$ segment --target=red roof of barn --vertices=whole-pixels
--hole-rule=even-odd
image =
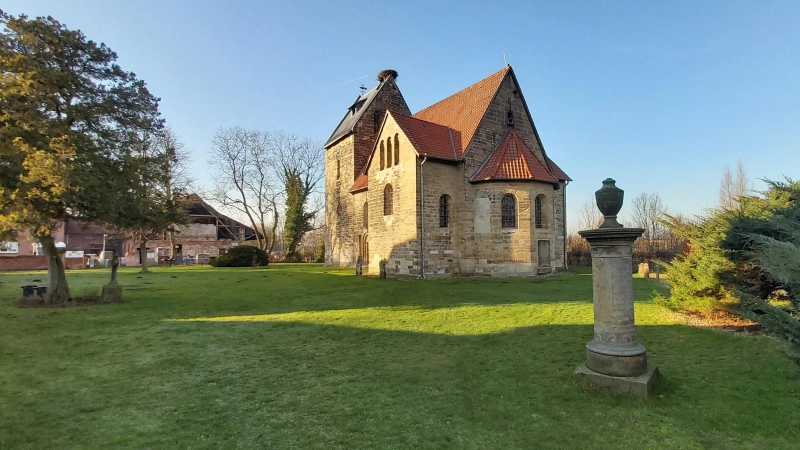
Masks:
[[[479,124],[507,73],[511,70],[509,65],[501,70],[478,82],[414,114],[414,118],[448,127],[453,130],[453,138],[456,155],[456,159],[460,158],[471,140]]]
[[[470,181],[509,180],[534,180],[557,183],[559,179],[533,152],[525,143],[521,136],[515,130],[511,129],[475,174],[471,177]]]

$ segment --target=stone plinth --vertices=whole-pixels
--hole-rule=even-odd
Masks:
[[[575,371],[575,377],[578,381],[595,386],[603,386],[622,393],[632,393],[645,397],[651,388],[658,373],[656,366],[648,367],[645,347],[637,341],[634,316],[632,265],[632,244],[645,230],[636,228],[624,228],[620,226],[613,228],[603,228],[578,232],[591,244],[593,276],[594,339],[586,344],[586,362]]]
[[[101,302],[106,303],[122,303],[122,286],[116,283],[117,282],[113,282],[103,286]]]
[[[616,393],[632,394],[642,398],[647,398],[652,392],[654,384],[658,376],[658,368],[651,365],[643,375],[632,377],[621,377],[611,376],[599,373],[587,368],[585,364],[581,364],[574,372],[575,380],[588,388],[606,388]]]

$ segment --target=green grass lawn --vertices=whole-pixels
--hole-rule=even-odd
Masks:
[[[517,279],[384,280],[351,276],[352,271],[332,270],[316,265],[276,265],[267,269],[159,268],[141,278],[134,269],[122,269],[119,281],[126,286],[124,304],[57,308],[20,309],[10,303],[22,286],[43,273],[0,274],[0,448],[325,448],[503,448],[800,448],[800,368],[786,356],[786,347],[776,339],[695,328],[676,322],[650,301],[651,292],[664,286],[652,280],[634,279],[639,336],[663,374],[655,396],[647,400],[583,391],[573,382],[572,372],[583,360],[585,343],[592,338],[591,275]],[[72,271],[68,274],[74,295],[99,288],[109,275],[103,271]]]

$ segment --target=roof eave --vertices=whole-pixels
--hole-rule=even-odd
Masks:
[[[544,183],[551,184],[559,182],[559,180],[547,180],[535,178],[499,178],[489,177],[491,178],[479,179],[470,179],[469,182],[472,183],[488,182],[497,181],[501,181],[530,182],[540,182]]]
[[[333,140],[332,141],[333,137],[329,138],[329,141],[325,144],[323,146],[324,149],[327,149],[340,142],[340,141],[353,134],[354,130],[355,129],[350,129],[347,133]]]

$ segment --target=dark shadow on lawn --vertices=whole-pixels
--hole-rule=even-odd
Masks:
[[[172,322],[168,327],[199,333],[214,329],[215,345],[238,359],[247,354],[258,355],[258,368],[290,382],[295,394],[316,397],[316,414],[341,414],[354,424],[368,419],[393,421],[398,436],[414,427],[415,421],[446,419],[466,427],[461,434],[506,436],[518,444],[521,431],[532,427],[531,412],[547,417],[558,430],[536,429],[540,439],[555,439],[567,428],[572,439],[613,443],[625,435],[646,433],[651,444],[674,442],[675,433],[685,433],[699,446],[726,446],[720,439],[757,443],[780,437],[795,443],[800,436],[791,412],[800,409],[796,388],[799,369],[767,341],[678,325],[639,327],[640,338],[647,347],[650,361],[658,365],[663,374],[654,397],[645,401],[629,397],[582,392],[573,380],[572,371],[583,361],[586,342],[592,337],[592,325],[547,325],[524,327],[500,333],[477,335],[451,335],[290,322]],[[502,439],[493,445],[503,448]]]

